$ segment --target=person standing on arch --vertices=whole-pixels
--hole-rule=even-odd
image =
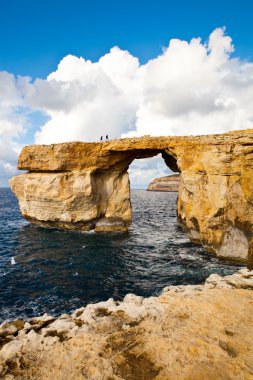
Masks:
[[[107,133],[106,137],[106,141],[108,141],[109,140],[108,135]]]
[[[101,143],[103,140],[103,136],[101,136],[100,139]]]

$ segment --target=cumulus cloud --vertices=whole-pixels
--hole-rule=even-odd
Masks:
[[[134,128],[139,99],[141,92],[141,85],[138,59],[127,52],[115,47],[97,62],[93,63],[84,59],[69,55],[61,61],[56,72],[50,74],[46,80],[37,80],[33,83],[27,84],[25,92],[26,100],[30,106],[46,111],[50,119],[36,135],[36,143],[47,143],[80,140],[97,140],[100,135],[109,133],[111,137],[118,137],[122,134]]]
[[[253,128],[253,63],[235,57],[231,36],[227,36],[224,28],[218,28],[210,34],[208,41],[204,42],[199,38],[194,38],[188,42],[173,38],[159,56],[141,65],[136,57],[116,46],[95,63],[69,54],[61,60],[56,71],[51,73],[46,79],[37,79],[33,82],[28,78],[15,79],[11,74],[1,73],[0,84],[5,90],[5,95],[0,98],[0,136],[3,149],[8,145],[13,153],[16,148],[14,142],[16,137],[24,132],[24,123],[20,120],[22,112],[18,113],[16,108],[24,106],[30,109],[40,111],[47,115],[47,120],[35,134],[35,142],[44,144],[78,140],[87,141],[98,141],[101,135],[109,134],[110,138],[138,136],[147,134],[155,136],[164,135],[179,135],[219,133],[236,129]],[[149,171],[143,163],[139,168],[135,167],[135,172],[142,170],[143,175]],[[7,138],[8,144],[3,143]]]
[[[200,38],[193,38],[190,42],[174,39],[170,41],[168,47],[164,48],[162,54],[143,65],[128,52],[115,47],[108,53],[95,62],[69,55],[62,59],[56,71],[50,74],[46,80],[37,80],[26,87],[26,101],[31,106],[45,111],[51,117],[36,134],[36,143],[47,143],[78,140],[98,140],[100,136],[109,133],[110,137],[152,135],[179,135],[217,133],[237,129],[252,128],[253,112],[251,105],[253,90],[252,76],[253,64],[230,56],[234,50],[231,38],[225,34],[225,28],[218,28],[211,33],[207,42],[202,42]]]
[[[17,79],[12,75],[6,72],[0,72],[0,146],[0,186],[5,186],[9,183],[7,181],[10,176],[16,173],[16,164],[19,151],[19,146],[16,140],[24,133],[25,113],[25,109],[22,97],[20,91],[23,81],[22,77]]]
[[[218,133],[236,129],[252,128],[252,111],[249,105],[253,90],[252,79],[246,84],[245,79],[245,72],[253,70],[253,65],[230,57],[233,50],[231,38],[224,35],[224,29],[217,29],[211,34],[207,43],[202,43],[200,39],[193,39],[189,42],[178,40],[172,40],[161,56],[147,63],[144,68],[143,91],[137,113],[136,127],[131,134],[140,136],[144,134],[157,135],[178,135],[199,134]]]

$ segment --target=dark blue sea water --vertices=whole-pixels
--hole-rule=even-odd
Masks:
[[[199,246],[190,243],[178,226],[176,220],[176,193],[161,193],[132,190],[132,202],[134,217],[130,233],[101,234],[73,232],[35,227],[23,219],[19,211],[16,199],[9,189],[0,189],[0,320],[34,316],[46,312],[57,315],[68,312],[85,305],[110,298],[121,299],[129,292],[144,296],[157,295],[168,284],[193,284],[202,283],[208,275],[214,272],[221,274],[229,274],[239,269],[208,254]]]

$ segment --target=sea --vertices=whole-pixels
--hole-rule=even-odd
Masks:
[[[131,190],[131,198],[133,213],[133,220],[129,233],[112,233],[108,234],[89,232],[68,231],[36,227],[25,220],[20,213],[17,200],[9,188],[0,188],[0,321],[22,318],[27,318],[46,313],[57,315],[71,312],[90,303],[94,303],[111,298],[121,301],[128,292],[147,297],[158,295],[166,285],[201,284],[212,273],[223,275],[231,274],[240,268],[205,252],[201,246],[191,243],[177,223],[176,210],[177,193],[148,192],[144,190]]]

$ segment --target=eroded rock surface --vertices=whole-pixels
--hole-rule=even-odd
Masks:
[[[102,143],[83,143],[77,142],[43,146],[29,146],[24,148],[20,154],[18,167],[29,172],[13,178],[10,183],[12,189],[18,197],[22,214],[34,223],[44,226],[54,226],[72,229],[95,229],[103,231],[127,230],[132,217],[128,174],[127,170],[132,161],[137,158],[151,157],[161,153],[167,166],[175,172],[180,172],[180,183],[177,209],[179,222],[191,240],[203,244],[206,248],[219,256],[249,262],[253,262],[253,130],[247,130],[218,135],[187,137],[145,137],[130,139],[123,139]]]
[[[151,191],[168,192],[178,192],[180,181],[180,175],[176,174],[175,175],[171,175],[157,178],[153,179],[151,183],[148,186],[147,191]]]
[[[162,380],[220,380],[253,379],[253,271],[243,269],[234,275],[223,277],[213,273],[203,285],[173,286],[166,287],[159,297],[145,298],[131,294],[126,295],[122,303],[109,298],[109,300],[78,309],[71,315],[64,314],[58,318],[46,315],[25,321],[4,322],[0,327],[0,375],[2,379],[35,380],[85,379],[102,380],[106,379],[149,380],[153,379]]]
[[[127,172],[111,171],[99,172],[94,172],[89,170],[83,171],[75,171],[66,172],[31,172],[15,177],[11,181],[11,187],[17,196],[23,216],[35,224],[46,227],[56,227],[68,229],[76,229],[87,230],[94,229],[97,221],[104,218],[110,218],[119,219],[124,228],[131,222],[132,214],[130,199],[129,178]]]

